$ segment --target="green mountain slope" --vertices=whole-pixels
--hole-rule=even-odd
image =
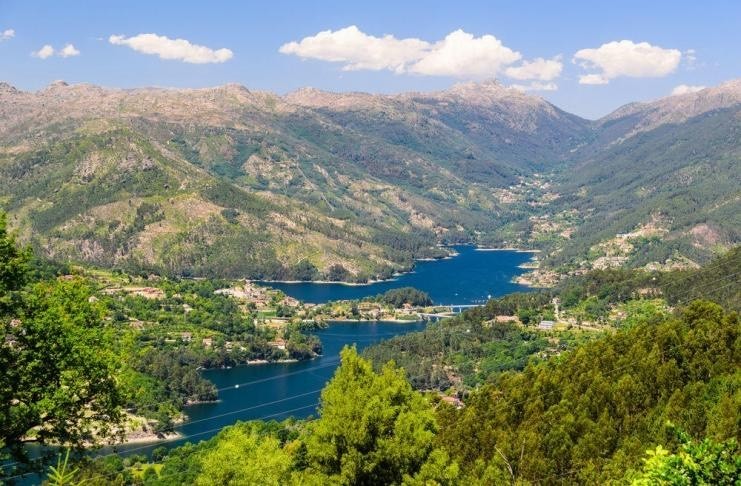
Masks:
[[[557,167],[536,184],[514,188],[504,194],[511,202],[505,224],[490,236],[495,245],[531,245],[545,251],[541,258],[546,269],[557,269],[562,273],[621,266],[667,269],[696,266],[741,242],[741,81],[730,82],[695,93],[664,98],[653,102],[629,104],[594,124],[589,142],[575,149],[566,162]],[[534,281],[553,281],[546,272],[536,273]]]
[[[165,273],[289,279],[316,279],[339,275],[347,281],[383,277],[412,266],[414,258],[444,255],[437,242],[471,241],[477,234],[492,231],[498,206],[491,189],[509,184],[550,160],[563,157],[569,143],[575,143],[588,133],[588,122],[559,111],[544,101],[494,83],[464,86],[428,95],[338,95],[305,89],[282,98],[232,85],[203,90],[109,90],[87,85],[68,85],[60,82],[36,93],[25,93],[3,84],[0,90],[0,202],[12,215],[23,236],[47,257]]]
[[[739,174],[741,166],[741,103],[735,107],[711,111],[677,124],[665,124],[607,148],[570,171],[569,178],[563,182],[564,197],[558,205],[577,210],[584,218],[573,236],[576,244],[567,246],[555,261],[563,261],[571,257],[583,256],[592,245],[653,222],[661,239],[645,238],[637,243],[628,261],[638,265],[669,258],[677,251],[694,259],[705,260],[712,250],[741,241],[741,188]]]
[[[464,410],[451,412],[442,421],[439,443],[446,445],[464,469],[475,468],[477,460],[496,464],[505,456],[519,479],[536,483],[543,481],[549,484],[601,484],[622,478],[627,471],[638,469],[645,450],[674,440],[666,424],[670,421],[695,438],[739,439],[738,316],[734,313],[724,313],[721,307],[705,302],[694,302],[679,316],[631,328],[582,346],[560,358],[527,367],[523,372],[503,374],[492,386],[484,387],[468,400]]]

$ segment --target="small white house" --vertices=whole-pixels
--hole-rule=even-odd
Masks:
[[[543,320],[538,324],[538,329],[547,330],[551,330],[553,327],[555,323],[553,321],[547,320]]]

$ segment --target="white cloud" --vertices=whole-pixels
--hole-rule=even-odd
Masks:
[[[76,49],[74,45],[70,43],[67,43],[58,53],[58,55],[64,58],[70,57],[77,56],[80,54],[80,50]]]
[[[592,85],[603,85],[609,83],[609,79],[604,76],[600,74],[589,74],[585,75],[581,75],[579,79],[579,84]]]
[[[665,49],[645,42],[635,43],[629,40],[608,42],[597,48],[581,49],[574,54],[573,61],[588,70],[598,70],[602,72],[586,74],[580,77],[580,84],[607,84],[610,80],[621,76],[642,78],[647,77],[662,77],[674,72],[680,63],[682,53],[676,49]]]
[[[672,90],[671,94],[672,96],[677,95],[682,95],[697,92],[706,88],[706,86],[700,85],[689,85],[683,84],[677,86]]]
[[[55,50],[52,45],[46,44],[37,51],[32,52],[31,55],[38,58],[43,60],[55,55],[64,58],[72,57],[80,55],[80,51],[71,43],[67,43],[63,48],[59,50]]]
[[[7,29],[1,32],[0,33],[0,42],[5,41],[11,39],[15,36],[15,30],[13,29]]]
[[[42,59],[46,59],[52,56],[55,52],[54,48],[50,44],[46,44],[37,51],[32,52],[32,56]]]
[[[550,82],[546,82],[534,81],[528,84],[514,84],[509,87],[523,91],[556,91],[558,88],[557,84]]]
[[[542,81],[550,81],[560,76],[563,66],[561,61],[562,57],[559,55],[551,59],[537,58],[531,61],[524,61],[518,66],[509,67],[504,71],[508,77],[519,80],[527,80],[536,79]]]
[[[432,45],[429,51],[419,60],[409,67],[409,71],[417,74],[465,77],[492,77],[497,75],[504,66],[514,63],[521,58],[520,54],[503,45],[501,41],[492,35],[484,35],[477,38],[472,35],[461,30],[457,30],[447,35],[443,40]]]
[[[416,38],[398,39],[391,35],[376,37],[365,34],[354,25],[336,31],[326,30],[297,42],[290,42],[280,46],[279,53],[296,55],[301,58],[343,63],[343,70],[382,70],[386,69],[398,72],[403,72],[407,63],[420,58],[429,47],[429,43]]]
[[[519,60],[522,55],[505,46],[495,37],[491,35],[476,37],[461,30],[454,31],[438,42],[430,42],[416,38],[399,39],[391,35],[377,37],[364,33],[354,25],[335,31],[327,30],[300,40],[287,43],[280,47],[279,52],[297,56],[303,59],[312,59],[342,63],[342,70],[390,70],[398,74],[409,73],[434,76],[483,77],[495,76],[506,66]]]
[[[179,60],[188,63],[200,64],[209,63],[224,63],[233,57],[232,51],[225,48],[215,50],[204,46],[193,44],[184,39],[172,39],[151,33],[149,34],[141,34],[128,38],[121,35],[112,35],[108,38],[110,43],[116,45],[125,45],[138,52],[156,55],[165,60]]]

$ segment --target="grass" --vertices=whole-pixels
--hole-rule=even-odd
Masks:
[[[262,309],[264,310],[259,310],[257,313],[257,317],[260,318],[265,318],[276,317],[276,309]]]

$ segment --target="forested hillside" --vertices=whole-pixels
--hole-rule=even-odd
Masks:
[[[737,314],[725,312],[717,305],[697,301],[683,309],[679,316],[633,327],[582,346],[558,359],[527,367],[522,373],[503,374],[493,384],[475,393],[462,411],[449,411],[444,414],[439,439],[465,467],[476,468],[488,462],[500,463],[506,457],[516,477],[535,482],[540,478],[549,483],[600,483],[622,477],[628,471],[638,469],[643,451],[658,444],[676,444],[665,424],[669,421],[695,438],[740,439],[739,416],[741,405],[739,390],[739,324]]]
[[[676,124],[670,123],[635,135],[619,143],[615,143],[564,174],[563,197],[557,207],[576,210],[582,217],[572,236],[573,244],[565,245],[552,259],[553,264],[575,262],[588,256],[594,246],[619,234],[627,234],[645,228],[644,233],[629,239],[633,248],[617,256],[625,256],[627,265],[640,266],[682,255],[698,262],[706,261],[714,251],[741,241],[741,210],[741,192],[739,188],[739,165],[741,161],[741,120],[739,116],[741,104],[734,107],[710,111]]]
[[[145,458],[126,459],[110,457],[89,463],[75,476],[91,484],[132,483],[137,476],[145,484],[271,484],[573,484],[618,483],[655,484],[656,478],[693,477],[697,484],[734,484],[741,467],[737,440],[741,439],[739,384],[739,317],[710,302],[696,301],[672,316],[620,330],[578,347],[560,357],[529,365],[522,371],[506,372],[468,397],[463,408],[455,408],[413,390],[404,377],[403,370],[387,364],[377,373],[350,348],[342,352],[342,365],[323,391],[318,418],[303,422],[241,423],[227,428],[212,440],[165,452],[160,464],[147,464]]]
[[[594,268],[641,267],[666,270],[692,267],[706,262],[740,242],[741,195],[738,174],[741,161],[741,82],[736,80],[697,92],[671,96],[647,103],[632,103],[595,122],[590,141],[574,149],[566,162],[533,182],[511,187],[502,194],[510,209],[501,216],[502,225],[487,237],[490,244],[504,246],[531,245],[543,250],[541,270],[555,270],[561,276]],[[552,285],[556,276],[536,273],[531,282]]]

